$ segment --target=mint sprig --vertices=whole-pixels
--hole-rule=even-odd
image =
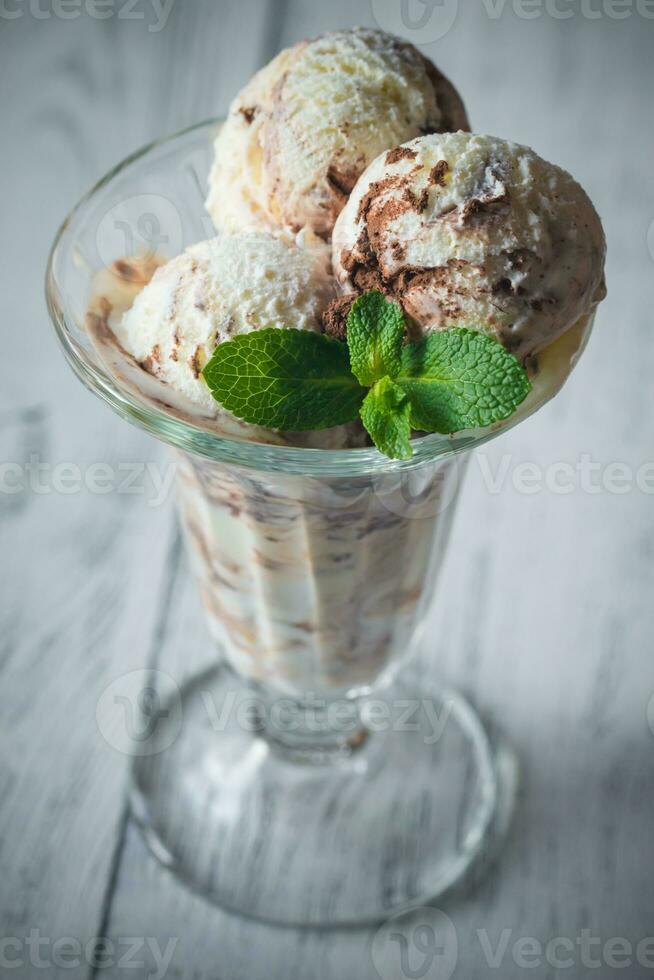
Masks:
[[[411,430],[450,433],[469,428],[484,427],[509,417],[532,389],[524,367],[500,343],[481,332],[462,327],[435,333],[416,343],[404,343],[405,321],[401,308],[374,290],[356,299],[347,320],[347,344],[311,331],[271,328],[255,331],[219,345],[202,373],[215,399],[234,415],[249,423],[287,431],[316,430],[346,423],[360,417],[377,448],[391,459],[411,458]]]

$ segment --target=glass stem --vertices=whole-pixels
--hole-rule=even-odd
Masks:
[[[273,751],[295,761],[313,764],[327,764],[348,758],[365,742],[368,734],[361,717],[361,699],[347,697],[329,698],[306,691],[301,698],[287,696],[278,692],[273,692],[255,681],[251,685],[256,694],[260,734],[268,743]]]

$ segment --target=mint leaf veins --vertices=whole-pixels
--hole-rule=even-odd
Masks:
[[[304,330],[266,328],[241,335],[218,346],[202,373],[215,399],[236,416],[249,423],[288,431],[315,430],[343,424],[356,419],[366,393],[351,372],[347,345],[327,336]]]
[[[401,364],[401,355],[405,326],[404,314],[398,305],[389,301],[378,291],[371,291],[357,298],[350,311],[347,320],[347,339],[353,372],[361,384],[367,387],[386,376],[393,378],[398,372]]]
[[[411,404],[411,423],[414,428],[429,432],[451,433],[464,429],[487,426],[510,416],[530,391],[531,385],[524,369],[518,360],[496,341],[482,333],[467,328],[457,328],[428,335],[416,344],[406,345],[402,351],[402,367],[394,379],[408,397]]]

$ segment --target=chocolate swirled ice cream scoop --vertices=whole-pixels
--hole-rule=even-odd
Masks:
[[[217,138],[215,161],[209,180],[208,209],[219,231],[234,231],[250,225],[268,228],[281,225],[296,231],[307,226],[326,239],[360,174],[381,151],[426,132],[468,129],[468,121],[461,99],[449,81],[414,46],[380,31],[357,29],[339,31],[297,44],[285,50],[256,75],[233,102],[227,120]]]
[[[333,237],[333,265],[344,295],[332,305],[326,317],[327,330],[341,336],[351,297],[375,287],[398,301],[410,320],[410,330],[415,336],[459,325],[485,331],[522,359],[546,347],[590,312],[605,295],[604,273],[605,241],[600,219],[582,188],[567,172],[543,160],[530,149],[494,137],[465,133],[425,135],[380,155],[360,178],[336,224]]]
[[[140,397],[180,418],[217,434],[267,443],[339,449],[366,442],[361,425],[337,426],[323,432],[284,433],[246,423],[234,417],[215,400],[201,373],[218,345],[237,336],[266,327],[321,331],[321,314],[334,293],[327,245],[307,231],[295,237],[283,232],[251,231],[197,243],[167,262],[161,257],[123,259],[96,275],[86,325],[97,351],[115,378]]]
[[[159,268],[114,329],[120,343],[147,371],[185,395],[207,412],[221,410],[200,374],[217,345],[240,334],[265,327],[294,327],[310,330],[320,330],[320,312],[333,294],[326,246],[317,239],[310,247],[303,247],[288,235],[252,232],[231,236],[225,236],[198,243]]]

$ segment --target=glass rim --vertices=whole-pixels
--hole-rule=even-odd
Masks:
[[[67,232],[89,202],[117,176],[158,148],[196,132],[213,129],[223,121],[221,116],[197,122],[170,135],[153,140],[130,154],[114,166],[83,195],[65,217],[56,234],[48,256],[45,278],[46,305],[59,343],[70,366],[84,385],[123,418],[176,448],[220,462],[232,463],[258,469],[307,475],[353,476],[370,474],[381,475],[402,472],[479,447],[523,421],[541,407],[544,401],[539,401],[525,411],[519,410],[507,420],[483,429],[467,430],[449,435],[429,434],[412,439],[413,455],[411,460],[390,460],[374,447],[338,449],[296,447],[228,437],[209,431],[201,425],[180,419],[122,387],[103,366],[96,362],[75,338],[76,325],[69,322],[64,295],[58,281],[56,267]]]

